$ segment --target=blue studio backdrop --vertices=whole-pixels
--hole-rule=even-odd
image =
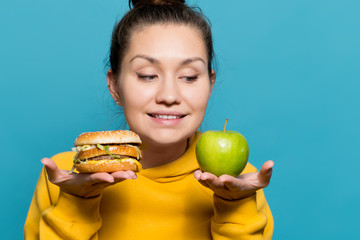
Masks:
[[[225,118],[229,118],[227,129],[239,131],[247,138],[250,148],[250,162],[259,169],[265,160],[273,159],[275,163],[271,184],[265,191],[274,216],[275,224],[274,239],[354,239],[357,235],[360,195],[358,172],[360,165],[359,137],[360,129],[359,91],[360,87],[360,0],[236,0],[226,1],[204,0],[193,0],[188,3],[198,5],[212,21],[217,65],[217,80],[202,129],[222,129]],[[0,211],[1,215],[0,239],[22,239],[23,226],[38,176],[42,167],[40,159],[71,149],[74,139],[81,133],[87,131],[116,129],[121,126],[122,118],[107,92],[105,77],[106,69],[104,61],[108,53],[112,27],[128,8],[128,1],[114,0],[63,1],[47,0],[5,0],[0,2],[0,98],[1,116],[0,120],[2,160]]]

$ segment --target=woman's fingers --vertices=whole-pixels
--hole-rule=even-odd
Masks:
[[[128,179],[135,179],[137,178],[136,174],[132,171],[121,171],[110,173],[105,172],[97,173],[77,173],[75,172],[71,173],[68,171],[59,169],[55,162],[49,158],[43,158],[41,161],[44,165],[50,182],[60,187],[61,190],[76,196],[83,197],[92,197],[101,194],[106,187],[121,181]]]
[[[210,188],[210,187],[205,180],[202,180],[201,177],[203,173],[201,170],[197,170],[194,172],[194,176],[196,180],[197,179],[199,183],[203,185],[205,187]]]
[[[224,187],[224,185],[214,174],[207,172],[203,172],[200,170],[198,170],[194,172],[194,174],[195,178],[204,186],[209,188],[213,190],[214,191],[216,191]]]
[[[224,184],[228,190],[233,191],[240,191],[238,190],[243,189],[243,186],[244,184],[242,180],[231,176],[229,175],[223,175],[219,177],[219,180],[224,183]]]
[[[271,178],[274,162],[270,160],[264,163],[259,172],[254,172],[243,174],[237,177],[235,177],[228,175],[223,175],[219,177],[207,172],[203,172],[200,170],[195,171],[194,174],[195,178],[204,186],[209,188],[214,191],[215,194],[226,199],[238,199],[249,196],[254,193],[259,189],[266,187],[269,183]]]
[[[215,190],[224,188],[224,184],[219,180],[219,178],[214,175],[210,173],[205,172],[204,174],[203,172],[203,180],[209,185],[211,189]]]
[[[58,168],[55,162],[51,159],[47,158],[42,158],[44,159],[41,159],[42,164],[45,166],[47,173],[49,177],[50,178],[52,179],[56,177],[58,169]]]
[[[272,171],[274,163],[272,160],[268,160],[270,161],[265,162],[262,166],[258,174],[258,178],[261,185],[266,186],[270,183],[270,181],[272,175]]]
[[[224,182],[225,186],[230,190],[234,191],[243,190],[255,190],[266,187],[269,183],[271,178],[272,172],[272,168],[274,164],[274,162],[270,160],[266,162],[265,162],[258,173],[249,173],[243,174],[236,178],[233,177],[228,175],[223,175],[219,177],[220,181]]]
[[[128,170],[130,171],[119,171],[111,173],[111,176],[114,177],[115,181],[118,182],[116,181],[121,181],[127,179],[135,179],[137,178],[137,174],[136,176],[135,172]]]
[[[69,179],[69,177],[64,174],[62,169],[61,171],[56,164],[52,159],[48,158],[44,158],[40,161],[44,164],[49,179],[52,183],[56,183],[63,180]]]
[[[90,184],[94,184],[103,182],[112,183],[114,182],[114,177],[112,176],[108,173],[102,172],[97,173],[85,174],[87,175],[87,179],[83,181],[85,182],[89,182]],[[84,174],[78,174],[81,176]]]
[[[201,177],[202,171],[200,170],[196,170],[194,173],[194,175],[195,179],[200,180],[200,175]]]

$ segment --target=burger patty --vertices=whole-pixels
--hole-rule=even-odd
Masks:
[[[97,144],[97,146],[96,147],[92,147],[89,149],[78,149],[80,150],[75,157],[76,158],[82,160],[90,159],[95,158],[99,156],[109,156],[104,159],[109,159],[110,156],[124,156],[133,157],[137,159],[141,159],[141,152],[138,146],[128,145],[130,144],[122,145],[103,145]]]

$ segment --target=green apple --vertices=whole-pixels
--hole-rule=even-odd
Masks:
[[[212,173],[218,177],[224,174],[227,174],[236,177],[242,172],[246,165],[248,160],[249,151],[248,144],[244,136],[238,132],[234,131],[225,131],[228,118],[226,119],[223,131],[207,131],[201,135],[196,147],[196,155],[198,163],[202,171]]]

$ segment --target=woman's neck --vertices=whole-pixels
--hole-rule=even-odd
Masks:
[[[188,145],[188,141],[186,138],[186,140],[174,144],[160,145],[145,143],[143,143],[142,148],[142,153],[143,157],[141,161],[142,166],[146,169],[146,168],[150,168],[155,167],[169,163],[176,160],[177,159],[184,154],[184,153],[187,149]]]

